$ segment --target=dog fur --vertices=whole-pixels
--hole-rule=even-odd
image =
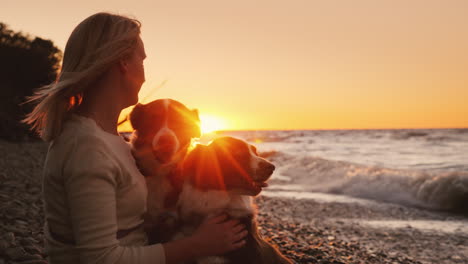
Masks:
[[[142,174],[146,176],[146,181],[148,189],[147,206],[147,213],[145,217],[145,227],[151,243],[161,242],[170,238],[175,231],[177,220],[175,206],[182,187],[181,179],[176,178],[181,174],[176,172],[181,161],[185,156],[193,138],[200,137],[200,131],[198,111],[189,109],[180,102],[169,99],[161,99],[145,104],[137,104],[130,114],[130,121],[134,129],[130,141],[133,155]]]
[[[199,118],[197,110],[190,110],[179,102],[169,99],[160,99],[145,105],[138,104],[130,115],[130,120],[135,130],[130,139],[133,154],[142,173],[146,176],[148,189],[148,213],[145,220],[146,227],[151,243],[167,242],[171,239],[191,235],[206,217],[221,212],[226,212],[233,218],[239,219],[246,227],[249,232],[245,247],[222,256],[214,256],[197,260],[197,263],[209,264],[220,263],[292,263],[272,246],[262,239],[257,230],[256,211],[252,198],[259,193],[274,170],[274,165],[258,156],[255,147],[235,138],[226,137],[217,139],[207,146],[199,145],[192,151],[188,153],[188,148],[192,139],[200,136]]]
[[[182,224],[180,232],[175,238],[191,235],[205,218],[224,211],[232,218],[238,219],[247,227],[248,233],[245,247],[221,256],[213,256],[197,260],[198,264],[231,263],[258,263],[263,264],[292,263],[277,250],[263,239],[258,232],[256,217],[256,209],[253,202],[253,197],[259,194],[262,187],[266,186],[265,182],[271,175],[275,168],[273,164],[258,156],[255,147],[241,140],[230,137],[222,137],[214,140],[209,146],[199,145],[189,153],[183,162],[182,169],[184,184],[177,204],[178,212]]]

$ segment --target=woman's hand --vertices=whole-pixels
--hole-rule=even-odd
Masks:
[[[202,224],[201,224],[192,236],[194,243],[199,255],[202,256],[219,255],[239,248],[245,245],[245,241],[244,239],[248,233],[244,225],[233,219],[229,220],[227,214],[221,214],[207,218]]]
[[[166,257],[166,263],[178,263],[182,261],[193,260],[200,257],[218,255],[237,249],[245,245],[245,241],[244,239],[248,233],[244,225],[237,220],[228,220],[228,216],[225,214],[221,214],[205,219],[204,221],[198,228],[192,236],[169,242],[164,244],[164,246]]]

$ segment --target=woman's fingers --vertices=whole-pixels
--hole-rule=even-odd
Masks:
[[[239,220],[233,219],[231,219],[223,223],[226,229],[231,229],[240,223]]]
[[[245,246],[246,242],[245,240],[241,240],[232,244],[231,249],[232,250],[238,249],[244,246]]]
[[[247,235],[248,234],[247,230],[245,230],[243,231],[238,233],[233,236],[233,242],[237,242],[244,239]]]
[[[245,225],[241,224],[239,224],[235,226],[232,230],[234,234],[236,234],[240,232],[245,229]]]
[[[224,213],[222,213],[218,215],[214,215],[207,218],[207,222],[208,221],[212,223],[217,224],[225,222],[225,221],[228,217],[228,215]]]

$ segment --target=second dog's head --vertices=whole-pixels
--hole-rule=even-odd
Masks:
[[[144,174],[153,173],[150,171],[145,171],[145,168],[151,168],[156,166],[170,164],[179,161],[181,157],[185,154],[193,138],[200,136],[200,122],[197,110],[191,110],[181,103],[177,101],[169,99],[159,99],[147,104],[137,104],[132,111],[130,115],[130,121],[134,130],[131,140],[134,154]]]
[[[230,137],[220,137],[211,142],[209,145],[199,145],[189,153],[183,164],[183,173],[186,181],[195,188],[202,191],[217,190],[224,190],[230,192],[234,192],[238,194],[254,196],[260,193],[263,187],[268,186],[265,182],[270,178],[275,168],[273,164],[266,160],[258,156],[257,152],[255,147],[241,140]]]

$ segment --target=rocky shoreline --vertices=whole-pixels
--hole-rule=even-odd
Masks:
[[[30,143],[13,143],[0,141],[0,153],[3,157],[0,161],[0,264],[16,263],[31,264],[37,264],[48,263],[44,260],[43,245],[43,216],[41,194],[41,172],[47,148],[45,144],[40,142]]]
[[[400,229],[374,228],[362,225],[355,219],[380,219],[384,217],[394,219],[412,219],[427,218],[434,219],[435,216],[422,210],[405,209],[405,207],[395,205],[394,210],[385,211],[353,204],[328,203],[324,204],[309,199],[276,198],[261,196],[256,199],[259,210],[258,220],[260,224],[261,232],[268,241],[277,246],[287,256],[297,263],[466,263],[468,255],[468,237],[463,234],[428,233],[412,229]],[[43,213],[41,195],[41,172],[47,149],[47,145],[41,142],[15,143],[0,141],[0,153],[2,157],[0,164],[0,264],[20,263],[27,264],[39,264],[46,263],[43,248]],[[439,218],[446,219],[444,215],[436,214]]]
[[[396,221],[422,219],[431,219],[440,221],[449,220],[463,220],[463,217],[394,205],[392,209],[369,208],[358,204],[346,203],[323,203],[305,199],[259,197],[256,199],[259,209],[259,220],[264,236],[271,238],[280,248],[283,253],[298,263],[425,263],[468,263],[468,233],[446,233],[438,231],[420,230],[409,226],[401,228],[373,227],[365,224],[368,220],[392,219]]]

